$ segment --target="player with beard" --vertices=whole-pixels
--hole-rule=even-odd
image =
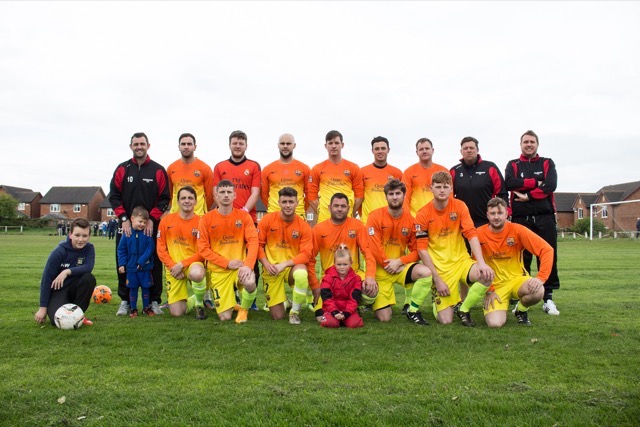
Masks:
[[[308,187],[310,168],[306,165],[298,160],[293,158],[293,152],[296,146],[295,139],[293,135],[286,133],[280,136],[278,143],[280,158],[266,166],[262,171],[262,180],[261,197],[262,201],[267,208],[267,213],[276,212],[280,210],[279,201],[279,191],[285,187],[290,187],[296,190],[298,197],[298,202],[296,210],[296,214],[304,218],[305,212],[306,195]]]
[[[396,302],[394,288],[395,282],[405,287],[413,285],[419,290],[424,293],[425,298],[429,293],[431,271],[423,265],[418,263],[419,258],[416,245],[416,237],[414,231],[414,218],[404,206],[406,187],[401,181],[394,179],[385,184],[384,191],[388,206],[373,211],[369,216],[366,227],[369,237],[369,247],[376,261],[376,281],[379,287],[379,291],[372,308],[377,319],[384,322],[392,320],[392,307]],[[428,325],[417,309],[407,313],[407,317],[413,322],[420,325]]]
[[[487,205],[487,216],[489,224],[479,227],[477,231],[484,258],[495,273],[495,277],[484,302],[484,313],[486,322],[489,327],[501,327],[506,323],[508,306],[510,298],[519,300],[515,312],[515,316],[519,324],[529,326],[528,309],[542,300],[544,293],[544,283],[548,278],[553,266],[553,248],[539,236],[525,226],[507,221],[507,203],[502,198],[492,198]],[[526,272],[523,262],[523,253],[524,249],[535,255],[541,260],[540,269],[536,277],[532,277]]]

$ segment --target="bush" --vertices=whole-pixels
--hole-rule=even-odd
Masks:
[[[584,219],[577,220],[573,227],[572,227],[571,231],[582,234],[589,233],[590,227],[590,222],[589,218],[582,218]],[[599,219],[595,218],[593,220],[593,233],[596,234],[599,232],[606,233],[608,231],[604,224]]]

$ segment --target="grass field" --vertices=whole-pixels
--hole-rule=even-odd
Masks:
[[[563,240],[559,247],[562,288],[554,297],[562,314],[558,317],[543,315],[539,305],[531,309],[532,328],[519,327],[511,316],[506,327],[494,331],[483,325],[479,308],[471,311],[479,326],[470,330],[459,325],[419,327],[411,324],[396,311],[390,324],[378,324],[369,312],[364,315],[365,327],[359,330],[325,330],[316,324],[310,311],[303,313],[303,324],[297,327],[269,320],[266,312],[251,312],[248,324],[220,323],[212,312],[206,321],[165,316],[129,318],[116,317],[117,297],[109,305],[91,306],[88,315],[96,325],[75,331],[63,331],[34,323],[42,267],[59,238],[36,234],[0,236],[0,376],[0,426],[236,425],[355,426],[410,425],[476,426],[481,425],[537,426],[638,425],[640,421],[640,280],[638,276],[640,242],[630,239],[594,241]],[[97,252],[96,274],[99,284],[115,285],[113,241],[93,237]]]

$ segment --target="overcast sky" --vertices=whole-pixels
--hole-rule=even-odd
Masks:
[[[343,157],[363,166],[371,162],[370,141],[376,134],[388,137],[391,143],[389,162],[403,170],[417,161],[414,142],[424,136],[434,141],[434,161],[449,168],[459,161],[459,141],[468,134],[480,140],[480,154],[503,169],[508,160],[519,156],[519,135],[531,128],[540,135],[540,154],[554,159],[559,175],[558,191],[594,192],[606,185],[640,180],[637,155],[640,142],[640,2],[256,2],[69,2],[0,2],[0,137],[4,153],[0,158],[0,184],[30,188],[45,194],[51,186],[102,186],[106,194],[115,166],[131,156],[128,144],[133,132],[146,131],[151,144],[149,155],[165,167],[178,158],[177,138],[184,131],[197,136],[197,156],[212,166],[229,157],[228,134],[238,128],[249,136],[247,155],[264,166],[277,158],[277,136],[288,131],[296,136],[295,157],[312,166],[327,158],[323,136],[333,128],[344,134]]]

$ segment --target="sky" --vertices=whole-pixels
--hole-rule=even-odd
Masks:
[[[403,170],[417,161],[414,142],[424,136],[434,141],[434,161],[449,168],[459,162],[460,139],[470,135],[479,139],[480,154],[503,170],[508,161],[520,155],[519,137],[530,128],[540,137],[539,155],[553,158],[558,172],[558,192],[594,192],[606,185],[640,180],[636,155],[640,141],[640,2],[155,2],[0,2],[0,140],[3,148],[0,160],[0,184],[28,188],[45,194],[52,186],[101,186],[106,194],[115,166],[132,156],[128,146],[133,132],[145,131],[151,145],[148,155],[166,167],[178,158],[178,136],[185,131],[196,135],[198,157],[212,166],[229,157],[228,135],[237,128],[249,134],[247,156],[264,166],[278,158],[277,141],[282,132],[293,133],[298,144],[293,156],[311,166],[327,158],[323,137],[335,128],[344,135],[343,157],[363,166],[372,162],[371,139],[379,134],[390,139],[389,163]]]

